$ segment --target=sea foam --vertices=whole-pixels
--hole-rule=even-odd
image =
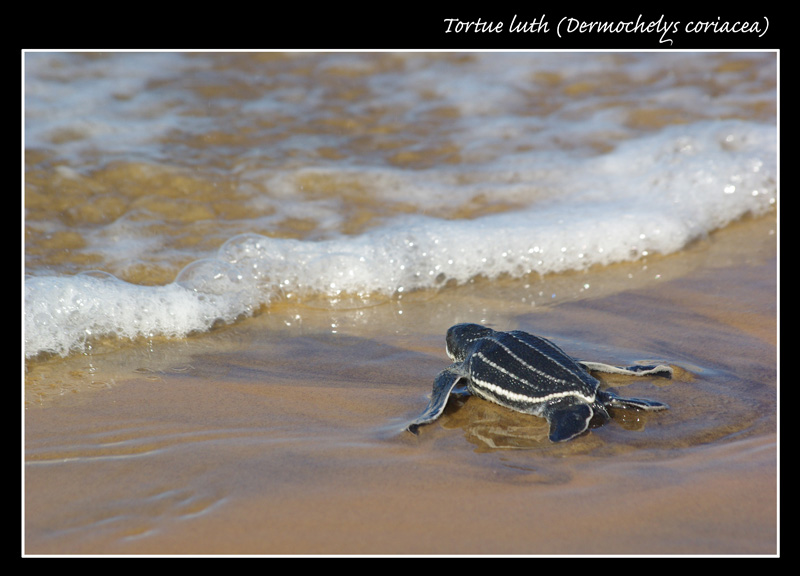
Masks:
[[[475,277],[523,276],[531,273],[548,274],[637,259],[651,253],[673,254],[694,240],[747,214],[763,214],[775,205],[777,198],[777,136],[775,127],[751,122],[725,121],[668,127],[660,132],[629,140],[604,155],[548,166],[550,185],[559,189],[521,209],[466,219],[435,218],[419,213],[400,217],[356,235],[337,235],[321,240],[280,239],[243,232],[227,241],[214,257],[195,261],[180,272],[173,283],[163,286],[135,286],[103,273],[85,273],[72,276],[28,276],[25,282],[25,350],[27,358],[45,352],[65,355],[84,346],[92,337],[115,335],[122,338],[161,336],[180,337],[246,316],[280,298],[335,298],[343,294],[388,296],[419,289],[435,289],[466,282]],[[526,173],[518,157],[496,166],[497,173]]]

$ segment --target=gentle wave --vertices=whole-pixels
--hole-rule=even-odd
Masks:
[[[626,142],[610,153],[574,165],[561,176],[561,195],[534,202],[525,209],[468,219],[452,220],[413,214],[353,236],[342,235],[324,240],[277,239],[248,233],[229,239],[214,258],[198,260],[185,268],[169,286],[137,286],[103,273],[84,273],[73,276],[28,276],[25,283],[25,348],[27,358],[45,352],[66,355],[94,337],[113,335],[123,338],[162,336],[180,337],[246,316],[278,299],[313,297],[335,298],[343,294],[390,297],[398,293],[464,283],[473,278],[555,273],[641,258],[650,253],[675,253],[697,238],[748,214],[760,215],[773,208],[777,198],[777,136],[775,127],[750,122],[728,121],[669,127],[662,132]]]

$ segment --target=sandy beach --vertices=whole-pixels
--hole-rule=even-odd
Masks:
[[[197,337],[97,347],[92,353],[30,362],[26,370],[24,422],[24,554],[285,554],[289,555],[342,554],[679,554],[772,555],[779,552],[778,509],[777,231],[775,214],[735,223],[675,255],[601,269],[530,280],[530,293],[559,292],[554,304],[531,305],[517,281],[474,284],[357,309],[279,308]],[[445,328],[459,321],[483,322],[500,329],[523,329],[552,339],[577,358],[615,363],[664,361],[675,367],[674,379],[604,378],[604,382],[628,393],[668,402],[670,411],[655,414],[615,412],[613,421],[567,444],[549,444],[543,419],[519,415],[475,398],[452,399],[442,419],[413,436],[399,430],[425,406],[434,375],[449,362],[443,352]]]

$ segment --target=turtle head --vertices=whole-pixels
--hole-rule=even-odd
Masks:
[[[492,329],[477,324],[465,323],[455,325],[448,329],[446,339],[446,351],[448,356],[455,362],[463,362],[471,352],[470,349],[473,343],[480,339],[488,336],[494,332]]]

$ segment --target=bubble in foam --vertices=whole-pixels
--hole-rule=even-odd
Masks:
[[[235,266],[229,263],[216,259],[201,259],[186,266],[176,277],[175,283],[198,294],[219,295],[234,293],[242,290],[243,279]]]

